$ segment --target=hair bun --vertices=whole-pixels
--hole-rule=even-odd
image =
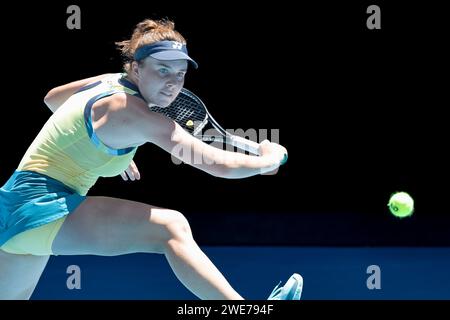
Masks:
[[[175,25],[172,21],[165,20],[161,20],[157,21],[149,19],[147,19],[137,24],[136,29],[139,33],[143,34],[153,31],[151,30],[159,29],[162,27],[166,29],[173,30]]]

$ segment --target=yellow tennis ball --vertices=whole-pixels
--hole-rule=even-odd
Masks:
[[[187,128],[188,127],[190,127],[194,126],[194,122],[192,120],[188,120],[186,123]]]
[[[397,192],[392,195],[389,201],[388,206],[390,211],[393,215],[397,217],[402,218],[412,215],[412,214],[414,210],[414,201],[408,193],[404,192]]]

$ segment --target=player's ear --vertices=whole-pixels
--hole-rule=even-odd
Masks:
[[[135,77],[139,78],[139,67],[138,62],[134,61],[131,64],[131,70]]]

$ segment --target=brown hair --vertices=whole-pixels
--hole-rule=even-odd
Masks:
[[[131,62],[134,61],[134,54],[136,50],[142,46],[164,40],[170,40],[177,41],[186,45],[186,41],[182,35],[174,29],[175,23],[169,20],[155,20],[147,19],[137,24],[133,32],[131,39],[119,42],[116,42],[116,47],[120,50],[125,61],[123,66],[124,70],[128,73],[131,67]]]

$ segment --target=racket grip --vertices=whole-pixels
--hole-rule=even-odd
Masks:
[[[255,155],[260,155],[259,153],[259,149],[260,145],[256,142],[237,136],[231,136],[230,138],[233,146],[234,146],[242,150],[245,150]]]
[[[233,136],[231,137],[232,145],[233,145],[243,150],[249,151],[251,153],[255,155],[260,155],[259,153],[259,149],[260,145],[257,143],[253,141],[237,136]],[[286,163],[288,159],[288,155],[284,153],[284,156],[280,163],[280,166],[285,164]]]
[[[287,154],[284,154],[284,156],[280,164],[280,166],[283,165],[287,162],[288,156]]]

